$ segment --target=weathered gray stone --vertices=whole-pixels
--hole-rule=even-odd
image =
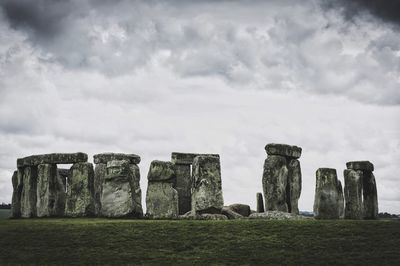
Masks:
[[[229,219],[238,219],[243,218],[243,215],[240,214],[234,211],[228,206],[224,206],[221,210],[221,214],[225,215]]]
[[[174,218],[178,217],[178,192],[173,188],[173,184],[168,182],[149,182],[146,195],[146,199],[147,215],[153,218]]]
[[[64,187],[64,191],[66,191],[67,181],[68,177],[70,173],[70,169],[66,169],[58,168],[58,172],[59,178],[60,178],[62,182]]]
[[[95,214],[94,195],[94,174],[93,165],[90,163],[76,163],[71,167],[67,185],[66,202],[65,215],[71,217],[88,216],[92,216]]]
[[[344,218],[344,198],[342,184],[340,180],[339,179],[337,184],[338,198],[339,218],[342,219]]]
[[[107,174],[107,164],[105,163],[99,163],[95,165],[94,174],[94,194],[95,210],[95,214],[97,215],[101,215],[101,200],[104,180]]]
[[[357,170],[368,171],[374,171],[374,166],[371,162],[367,161],[354,161],[350,162],[347,162],[346,165],[347,169]]]
[[[264,210],[264,206],[263,197],[262,193],[257,193],[256,196],[256,200],[257,208],[256,212],[259,213],[266,211]]]
[[[344,179],[345,185],[344,189],[345,201],[345,219],[363,219],[363,213],[362,190],[362,183],[363,175],[362,171],[353,170],[346,169],[344,172]]]
[[[37,205],[36,205],[38,217],[59,217],[64,215],[65,203],[65,193],[64,186],[60,177],[58,173],[56,164],[41,164],[38,166],[37,193]]]
[[[220,214],[202,213],[204,214],[200,214],[200,219],[205,220],[228,220],[228,217],[226,215]]]
[[[258,213],[254,213],[250,214],[249,219],[257,219],[276,220],[301,220],[312,219],[312,217],[308,217],[292,213],[283,212],[277,211],[265,211],[267,212]]]
[[[250,215],[251,211],[250,206],[245,204],[232,204],[228,206],[227,207],[227,208],[241,215],[241,216],[248,217]]]
[[[168,162],[155,160],[151,162],[148,174],[148,180],[151,181],[156,181],[171,182],[175,183],[175,176],[174,165],[170,162]]]
[[[135,206],[133,200],[133,195],[134,193],[131,186],[132,184],[133,175],[130,168],[129,161],[125,160],[115,160],[107,162],[107,173],[104,179],[102,188],[101,205],[101,214],[106,217],[116,217],[137,216],[135,212]]]
[[[171,155],[171,162],[174,164],[185,164],[189,165],[193,164],[193,161],[195,157],[200,156],[210,156],[219,158],[219,155],[217,154],[205,154],[189,153],[185,153],[173,152]]]
[[[331,168],[319,168],[316,172],[316,184],[314,204],[314,214],[315,218],[320,219],[339,219],[339,203],[338,182],[336,170]]]
[[[265,146],[265,149],[268,155],[278,155],[287,157],[292,158],[296,158],[294,159],[300,158],[302,150],[302,148],[285,144],[280,144],[270,143]]]
[[[363,179],[362,177],[363,185],[363,203],[364,215],[364,219],[377,219],[378,217],[378,206],[377,191],[375,178],[372,172],[370,171],[363,171]]]
[[[110,161],[117,160],[125,160],[129,161],[130,164],[139,164],[141,160],[140,156],[139,156],[135,154],[113,153],[101,153],[93,156],[95,165],[96,164],[102,164],[100,163],[106,164]]]
[[[23,186],[22,181],[22,176],[23,176],[21,172],[17,170],[18,171],[14,171],[12,178],[13,191],[12,198],[11,217],[13,218],[17,218],[21,217],[21,198]]]
[[[23,187],[21,197],[21,217],[26,218],[36,217],[37,211],[36,212],[37,190],[37,166],[27,166],[20,169],[19,167],[19,171],[21,171]]]
[[[301,172],[300,163],[297,159],[293,159],[288,162],[287,168],[288,166],[288,180],[286,190],[286,201],[288,205],[288,212],[292,213],[299,214],[298,203],[298,201],[300,197],[302,186],[302,177]]]
[[[142,201],[142,193],[140,185],[140,170],[137,164],[130,164],[130,168],[132,175],[131,184],[132,192],[132,196],[134,207],[134,213],[138,216],[142,216],[143,214]]]
[[[175,189],[178,191],[179,203],[179,214],[183,214],[186,213],[191,210],[191,190],[192,184],[191,169],[190,165],[186,164],[175,164],[174,169],[176,177]]]
[[[264,165],[263,180],[263,185],[265,201],[265,210],[268,211],[270,210],[288,212],[288,208],[286,200],[286,189],[288,178],[288,174],[287,161],[285,157],[276,155],[269,155],[265,161]]]
[[[37,166],[40,164],[67,164],[83,162],[87,162],[88,158],[87,154],[79,152],[77,153],[55,153],[39,155],[34,155],[22,158],[17,159],[17,167],[33,166]]]
[[[223,206],[223,199],[221,179],[221,175],[220,162],[219,157],[211,156],[196,156],[193,162],[193,169],[192,176],[193,174],[192,193],[192,210],[198,213],[210,213],[211,210],[215,209],[220,210]]]

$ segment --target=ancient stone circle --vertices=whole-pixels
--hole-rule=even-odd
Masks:
[[[302,152],[300,147],[283,144],[268,144],[265,148],[267,155],[264,165],[262,180],[264,197],[261,192],[256,195],[257,211],[251,210],[248,204],[234,204],[224,207],[220,160],[219,154],[172,153],[170,161],[152,161],[147,175],[148,185],[145,199],[147,210],[144,215],[142,205],[142,192],[140,186],[140,156],[134,154],[104,153],[94,155],[94,165],[88,162],[88,156],[84,153],[59,153],[28,156],[17,160],[17,168],[12,177],[13,192],[12,199],[12,218],[52,217],[118,217],[176,219],[206,219],[220,220],[246,218],[281,219],[305,219],[299,214],[298,203],[302,187],[302,178],[299,158]],[[344,172],[344,192],[341,183],[338,179],[336,170],[331,168],[319,168],[316,172],[315,198],[313,211],[315,219],[376,219],[378,215],[378,205],[376,183],[373,173],[374,165],[367,161],[347,162]],[[69,169],[57,168],[64,164],[73,164]]]

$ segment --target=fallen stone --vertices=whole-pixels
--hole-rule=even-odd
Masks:
[[[221,176],[220,162],[219,157],[213,156],[196,156],[193,162],[193,169],[192,173],[193,177],[192,202],[192,210],[203,213],[208,212],[212,209],[221,209],[224,204],[222,191]]]
[[[283,156],[296,159],[300,158],[302,150],[302,148],[285,144],[280,144],[270,143],[265,146],[265,149],[268,155],[276,155]]]
[[[219,158],[219,155],[217,154],[203,154],[189,153],[185,153],[173,152],[171,155],[171,162],[174,164],[184,164],[189,165],[193,164],[193,161],[195,157],[200,156],[210,156]]]
[[[286,158],[282,156],[274,155],[269,155],[265,161],[264,165],[263,180],[262,179],[265,201],[265,207],[266,211],[279,211],[288,212],[288,207],[286,201],[286,189],[288,178],[288,171]]]
[[[18,169],[20,176],[21,175],[23,187],[21,195],[21,217],[25,218],[29,218],[36,217],[37,211],[36,212],[37,190],[37,166],[27,166],[21,169]]]
[[[378,217],[378,204],[377,191],[375,178],[372,172],[368,171],[363,171],[363,179],[362,177],[363,185],[363,201],[364,219],[377,219]]]
[[[70,170],[70,175],[68,178],[66,198],[66,204],[65,215],[70,217],[91,216],[95,216],[94,193],[94,174],[93,165],[90,163],[75,163]]]
[[[227,208],[241,215],[241,216],[248,217],[250,214],[251,210],[249,205],[243,204],[234,204],[227,206]]]
[[[339,219],[339,202],[338,183],[337,174],[335,169],[327,168],[319,168],[316,173],[316,184],[314,204],[314,215],[316,219]]]
[[[344,179],[345,185],[344,189],[345,203],[345,219],[363,219],[363,213],[362,190],[362,183],[363,175],[362,171],[358,170],[353,170],[345,169],[344,172]]]
[[[257,193],[256,196],[256,200],[257,208],[256,212],[259,213],[264,212],[264,205],[262,193]]]
[[[346,165],[347,169],[369,171],[374,171],[374,166],[371,162],[367,161],[353,161],[351,162],[347,162]]]
[[[186,164],[174,164],[174,169],[176,178],[175,189],[177,190],[179,199],[179,214],[183,214],[186,213],[191,210],[191,192],[192,182],[191,173],[191,169],[190,165]]]
[[[228,220],[228,217],[225,215],[221,214],[217,214],[203,213],[204,214],[200,214],[200,219],[203,220]]]
[[[117,160],[125,160],[129,161],[130,164],[139,164],[141,160],[140,156],[139,156],[135,154],[113,153],[101,153],[93,156],[95,165],[96,164],[100,164],[101,163],[106,164],[110,161]]]
[[[76,153],[55,153],[39,155],[34,155],[22,158],[17,159],[17,167],[33,166],[37,166],[40,164],[70,164],[83,162],[87,162],[88,158],[87,154],[80,152]]]
[[[290,160],[287,167],[288,167],[288,181],[286,189],[286,201],[288,205],[288,212],[292,213],[299,214],[298,203],[299,198],[300,198],[302,186],[302,177],[301,172],[300,163],[297,159],[293,159],[291,160]]]
[[[178,192],[173,188],[173,184],[168,182],[149,182],[146,195],[146,199],[147,215],[153,218],[174,218],[178,217]]]
[[[221,214],[225,215],[229,219],[238,219],[243,218],[243,215],[240,214],[234,211],[229,207],[228,206],[224,206],[221,210]]]
[[[37,189],[37,217],[60,217],[64,215],[65,205],[65,191],[64,186],[58,172],[56,164],[41,164],[38,166]]]
[[[13,191],[12,198],[11,217],[13,218],[17,218],[21,217],[21,196],[23,187],[22,182],[22,175],[18,173],[20,172],[18,171],[14,171],[12,178]]]
[[[155,160],[151,162],[148,174],[148,180],[151,181],[156,181],[171,182],[175,183],[175,175],[174,166],[171,162],[159,161]]]
[[[292,213],[283,212],[277,211],[265,211],[267,212],[257,213],[253,213],[247,218],[252,219],[257,219],[276,220],[298,220],[313,219],[312,217],[308,217]]]

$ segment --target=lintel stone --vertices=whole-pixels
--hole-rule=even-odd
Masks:
[[[371,162],[367,161],[350,161],[352,162],[347,162],[346,165],[347,169],[358,170],[374,171],[374,166]]]
[[[34,155],[22,158],[17,159],[17,167],[34,166],[36,166],[40,164],[70,164],[83,162],[87,162],[89,156],[85,153],[79,152],[76,153],[55,153],[38,155]]]
[[[297,146],[293,146],[285,144],[280,144],[270,143],[265,146],[265,149],[268,155],[279,155],[297,159],[300,158],[302,150],[302,148]]]
[[[188,153],[172,152],[171,157],[171,162],[175,164],[192,164],[195,157],[198,156],[210,156],[219,158],[219,155],[217,154],[204,154]]]
[[[124,160],[129,161],[130,164],[139,164],[141,160],[141,157],[135,154],[114,153],[101,153],[93,156],[95,165],[96,164],[103,163],[107,164],[107,162],[117,160]]]

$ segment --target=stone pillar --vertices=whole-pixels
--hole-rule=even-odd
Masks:
[[[59,177],[62,182],[64,187],[64,191],[66,192],[67,182],[68,177],[70,173],[69,174],[70,170],[71,169],[67,169],[59,168],[57,169]]]
[[[140,185],[140,170],[137,164],[130,164],[130,168],[132,175],[131,184],[132,192],[132,197],[134,205],[134,211],[136,215],[137,216],[143,216],[143,212],[142,205],[141,200],[142,202],[142,193]]]
[[[13,192],[12,196],[12,200],[11,217],[13,218],[17,218],[21,217],[21,196],[23,187],[22,182],[22,172],[19,170],[15,171],[14,172],[12,178]]]
[[[336,170],[329,168],[319,168],[316,173],[316,184],[314,204],[314,214],[315,218],[320,219],[339,219],[340,215],[340,195],[339,188]]]
[[[337,188],[338,194],[338,202],[339,214],[339,218],[342,219],[344,218],[344,198],[342,184],[340,180],[338,180]]]
[[[345,199],[345,219],[363,219],[363,213],[362,190],[362,181],[363,175],[362,171],[359,171],[346,169],[344,172],[344,179],[345,185],[344,189]]]
[[[93,216],[95,214],[94,193],[94,174],[93,165],[90,163],[75,163],[70,170],[70,175],[68,178],[66,198],[66,202],[65,215],[71,217]]]
[[[179,203],[179,214],[181,215],[186,213],[190,211],[191,209],[191,189],[192,185],[191,174],[191,165],[189,164],[176,164],[175,163],[174,168],[176,174],[176,178],[175,189],[176,189],[178,193]]]
[[[264,206],[262,193],[257,193],[256,196],[257,209],[257,213],[261,213],[264,212]]]
[[[112,160],[107,163],[107,172],[102,186],[101,207],[102,205],[101,212],[102,216],[109,217],[137,217],[142,215],[142,213],[136,213],[134,198],[134,191],[132,187],[133,179],[133,174],[130,167],[129,161],[125,160]]]
[[[63,216],[65,207],[65,193],[64,186],[58,172],[56,164],[41,164],[38,166],[37,193],[37,216],[40,217]]]
[[[22,173],[22,182],[23,186],[21,196],[21,217],[26,218],[36,217],[37,211],[36,212],[37,192],[37,166],[26,166],[21,169]]]
[[[174,188],[174,184],[176,180],[174,165],[170,162],[158,161],[152,161],[149,169],[148,176],[148,184],[146,196],[146,200],[147,216],[154,218],[173,218],[177,217],[179,213],[178,196],[178,192]]]
[[[302,180],[300,162],[296,159],[300,158],[302,150],[300,147],[283,144],[272,144],[274,143],[266,145],[265,149],[268,155],[268,156],[264,163],[263,182],[263,186],[265,201],[265,211],[281,211],[299,214],[298,202],[301,192],[301,184]]]
[[[378,219],[378,201],[377,194],[376,181],[374,176],[372,172],[374,171],[374,166],[371,162],[367,161],[355,161],[346,163],[347,169],[351,170],[360,171],[362,172],[362,177],[363,203],[363,215],[364,219]]]
[[[107,174],[107,163],[97,163],[96,165],[95,163],[94,176],[94,189],[95,209],[95,214],[97,215],[101,215],[101,200],[103,189],[103,185],[105,178]]]
[[[222,208],[224,204],[222,191],[221,172],[220,165],[220,161],[219,157],[211,156],[196,156],[193,162],[192,185],[192,211],[196,213],[220,213]]]

